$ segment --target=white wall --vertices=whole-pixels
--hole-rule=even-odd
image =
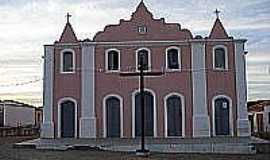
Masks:
[[[16,127],[20,124],[22,126],[32,124],[34,125],[35,123],[35,110],[34,108],[24,107],[17,107],[11,106],[7,104],[6,103],[4,110],[4,126],[7,126]]]
[[[270,126],[269,117],[270,109],[270,105],[268,105],[264,107],[263,119],[264,127],[264,131],[266,131],[270,132]]]

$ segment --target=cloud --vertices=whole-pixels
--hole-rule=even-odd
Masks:
[[[33,79],[37,77],[42,77],[42,65],[43,45],[52,43],[60,37],[66,20],[64,15],[69,11],[72,15],[71,22],[79,39],[91,38],[99,31],[103,30],[107,24],[118,24],[120,19],[129,19],[140,0],[135,1],[131,0],[39,0],[0,0],[0,49],[1,47],[0,71],[5,79],[1,78],[0,82],[20,82]],[[263,61],[268,64],[270,45],[270,4],[269,0],[245,0],[205,0],[201,1],[195,0],[146,0],[146,5],[156,18],[164,17],[167,22],[176,22],[181,24],[182,28],[188,28],[195,34],[201,34],[207,37],[215,20],[215,14],[212,12],[217,8],[222,11],[220,17],[225,27],[231,35],[237,38],[248,38],[247,49],[249,51],[248,58],[248,64],[256,65]],[[0,93],[13,93],[20,90],[32,92],[37,90],[41,93],[42,89],[42,83],[37,83],[32,85],[24,86],[20,88],[12,87],[0,89]],[[36,96],[40,99],[42,94]]]

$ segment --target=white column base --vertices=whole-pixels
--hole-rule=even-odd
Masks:
[[[41,129],[41,138],[54,138],[54,123],[52,122],[44,122],[43,124],[42,122]]]
[[[209,116],[207,115],[193,115],[193,137],[210,137],[210,123]]]
[[[249,121],[248,119],[238,119],[237,122],[237,134],[240,138],[241,137],[251,136],[250,130]]]
[[[80,120],[80,132],[79,137],[82,138],[96,138],[96,118],[94,117],[81,117]]]

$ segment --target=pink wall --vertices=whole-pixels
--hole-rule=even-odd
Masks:
[[[213,97],[217,96],[218,95],[225,95],[229,96],[232,100],[233,114],[233,120],[234,132],[236,135],[236,125],[237,113],[236,100],[237,102],[236,95],[235,67],[234,52],[234,46],[233,42],[208,42],[206,45],[206,62],[208,70],[207,71],[207,84],[208,110],[210,118],[210,127],[212,131],[212,101]],[[227,47],[228,53],[228,71],[217,71],[213,70],[213,56],[212,52],[213,48],[216,45],[223,45]]]
[[[124,137],[132,137],[132,94],[138,87],[138,78],[132,77],[121,77],[116,73],[112,73],[96,72],[95,82],[96,82],[95,90],[96,92],[96,99],[95,97],[97,120],[97,135],[102,138],[103,132],[103,113],[102,102],[104,97],[109,94],[117,94],[121,96],[124,100]],[[179,92],[185,97],[186,113],[186,136],[192,136],[192,87],[191,72],[178,72],[168,73],[161,77],[147,78],[145,82],[145,87],[150,89],[154,91],[156,95],[157,113],[157,137],[164,137],[164,109],[163,98],[168,94],[172,92]],[[126,68],[130,66],[134,67],[136,62],[135,56],[136,54],[136,50],[140,47],[129,46],[131,47],[113,47],[120,50],[121,54],[121,71],[125,71],[125,67]],[[151,50],[151,62],[154,70],[161,71],[161,67],[165,67],[165,49],[171,45],[166,46],[152,46],[148,48]],[[104,70],[105,68],[105,49],[110,49],[102,46],[97,46],[96,51],[95,64],[96,68]],[[182,63],[182,69],[184,70],[190,68],[191,64],[191,56],[190,46],[186,45],[181,47]]]
[[[77,102],[78,108],[78,123],[77,121],[78,127],[77,127],[79,130],[79,120],[81,113],[80,105],[81,103],[81,74],[80,70],[81,66],[81,50],[78,45],[77,47],[73,47],[71,48],[75,51],[76,59],[76,65],[75,63],[76,68],[76,72],[75,73],[67,74],[61,74],[60,71],[60,53],[63,48],[57,48],[56,47],[54,57],[55,61],[54,62],[54,89],[53,94],[54,92],[53,98],[54,96],[53,102],[54,106],[53,107],[53,119],[55,127],[55,135],[57,138],[57,133],[58,127],[57,129],[58,121],[57,115],[58,113],[58,102],[61,98],[68,97],[74,98]]]

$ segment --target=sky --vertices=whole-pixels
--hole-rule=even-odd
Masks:
[[[96,32],[101,31],[108,24],[118,24],[120,19],[129,19],[132,12],[134,12],[140,0],[38,0],[0,0],[0,100],[9,99],[13,99],[38,106],[42,105],[42,91],[43,61],[42,57],[44,48],[43,44],[51,44],[60,37],[66,21],[65,15],[68,12],[72,14],[70,21],[79,39],[92,39]],[[182,28],[187,28],[195,35],[199,34],[203,36],[208,36],[215,19],[215,14],[212,12],[217,8],[221,11],[220,18],[229,35],[235,38],[242,38],[249,39],[245,47],[248,52],[247,61],[248,100],[270,99],[270,0],[168,0],[143,0],[156,19],[157,18],[165,17],[166,22],[173,22],[180,23]]]

